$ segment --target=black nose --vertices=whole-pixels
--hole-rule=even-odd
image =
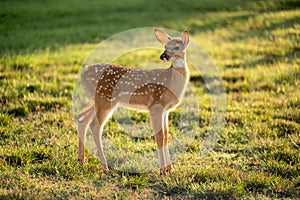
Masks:
[[[162,55],[161,53],[160,59],[163,60],[164,60],[168,61],[169,59],[169,57],[166,53],[165,51]]]

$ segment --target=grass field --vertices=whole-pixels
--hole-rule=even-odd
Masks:
[[[300,195],[300,25],[300,2],[295,0],[246,1],[238,0],[192,0],[188,1],[178,0],[169,1],[113,0],[98,1],[68,0],[1,0],[0,5],[0,192],[0,199],[97,199],[157,199],[161,198],[180,199],[272,199],[276,198],[299,199]],[[96,158],[87,151],[86,165],[79,164],[77,160],[77,132],[72,113],[72,96],[74,84],[82,67],[81,64],[98,43],[116,33],[137,27],[164,27],[180,31],[188,30],[193,38],[206,50],[215,63],[221,75],[226,92],[227,104],[224,126],[216,145],[207,155],[200,156],[203,137],[208,130],[211,113],[210,95],[201,76],[191,76],[191,85],[198,93],[200,110],[199,131],[187,150],[173,163],[174,169],[171,176],[161,177],[158,170],[150,173],[132,174],[115,170],[104,172]],[[111,121],[105,129],[105,134],[113,140],[126,136]],[[140,62],[134,55],[123,60],[124,64],[135,66]],[[147,121],[146,116],[133,112],[136,122]],[[176,112],[171,116],[172,125],[170,129],[176,132]],[[159,55],[143,53],[145,59]],[[132,141],[123,145],[134,145]]]

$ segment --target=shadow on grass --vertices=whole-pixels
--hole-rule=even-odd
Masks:
[[[188,191],[182,188],[181,189],[179,188],[172,190],[168,190],[168,188],[166,193],[166,188],[160,187],[155,187],[152,189],[159,191],[159,198],[164,199],[164,198],[171,199],[237,199],[235,192],[230,189],[226,191],[215,192],[207,190],[200,193]]]
[[[120,192],[124,191],[128,192],[128,190],[135,191],[141,191],[144,189],[151,190],[152,195],[157,199],[165,199],[163,198],[172,199],[237,199],[237,192],[232,189],[224,190],[215,192],[215,191],[206,190],[204,189],[200,192],[191,191],[187,189],[187,185],[185,186],[177,185],[179,186],[170,187],[164,183],[170,177],[166,177],[159,175],[159,171],[151,173],[130,173],[126,172],[126,173],[114,170],[109,172],[109,176],[113,178],[113,179],[117,179],[117,187]],[[97,187],[103,187],[103,183],[106,181],[101,180],[97,180],[92,183]]]
[[[178,0],[171,3],[157,0],[146,3],[130,0],[126,0],[126,2],[112,1],[96,1],[90,2],[65,0],[63,1],[43,1],[43,3],[32,1],[24,3],[23,1],[14,1],[13,5],[10,1],[3,1],[2,9],[0,13],[0,24],[2,47],[0,51],[0,56],[8,52],[15,53],[25,52],[28,53],[41,49],[53,49],[70,44],[93,43],[97,43],[113,34],[133,28],[155,26],[163,26],[171,28],[169,24],[184,22],[196,17],[201,13],[209,11],[230,11],[256,9],[260,10],[263,6],[254,3],[250,1],[230,0],[225,2],[217,0],[199,2],[198,0],[192,0],[187,2]],[[199,27],[193,24],[189,27],[191,33],[204,30],[212,30],[221,27],[225,27],[236,20],[243,21],[254,15],[249,14],[211,22]],[[285,5],[277,9],[291,8],[292,1],[284,1]],[[273,2],[264,6],[276,9]]]
[[[240,65],[240,67],[255,67],[258,65],[272,65],[272,64],[284,61],[285,62],[290,62],[299,57],[300,55],[300,48],[298,47],[292,47],[294,48],[290,48],[287,52],[282,53],[284,54],[273,53],[265,54],[264,57],[253,62],[245,62],[245,63]],[[228,66],[227,67],[228,69]]]
[[[204,31],[213,31],[217,29],[226,27],[232,24],[233,22],[238,21],[246,21],[251,17],[255,16],[255,14],[243,14],[243,15],[228,17],[221,19],[215,20],[210,21],[210,22],[203,25],[191,24],[189,28],[190,32],[193,34]]]

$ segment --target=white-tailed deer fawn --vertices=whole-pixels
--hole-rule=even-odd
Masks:
[[[189,41],[189,35],[187,31],[183,32],[181,39],[173,39],[165,33],[156,29],[154,32],[157,40],[165,45],[165,50],[159,58],[164,61],[172,61],[171,67],[164,69],[156,69],[152,70],[127,68],[112,64],[98,64],[85,67],[81,75],[82,84],[84,89],[92,99],[92,105],[78,115],[78,126],[79,148],[78,157],[80,162],[84,163],[84,151],[85,137],[88,125],[90,126],[97,149],[99,159],[104,168],[108,169],[107,162],[103,153],[101,140],[103,128],[106,122],[110,117],[114,109],[119,105],[133,109],[149,111],[151,119],[151,122],[159,152],[161,173],[165,173],[171,171],[171,167],[170,156],[168,150],[168,113],[180,103],[189,80],[189,70],[186,61],[186,51]]]

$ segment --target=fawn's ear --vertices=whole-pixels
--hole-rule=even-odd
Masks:
[[[167,44],[172,38],[167,34],[166,33],[156,29],[154,31],[155,37],[156,35],[157,40],[164,44]]]
[[[184,47],[187,47],[189,43],[189,35],[188,31],[184,31],[182,34],[182,36],[181,38],[183,45],[184,43]]]

